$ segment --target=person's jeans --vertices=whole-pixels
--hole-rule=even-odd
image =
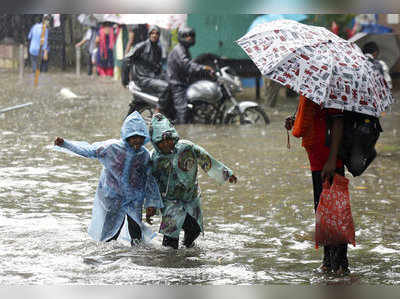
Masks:
[[[38,56],[32,55],[31,53],[30,58],[31,64],[33,72],[36,72],[38,60]]]
[[[31,64],[33,72],[36,72],[36,70],[38,66],[38,56],[32,55],[31,53],[30,58]],[[40,71],[43,72],[47,72],[48,70],[48,60],[43,60],[43,58],[40,64]]]
[[[47,72],[48,70],[48,60],[42,60],[40,67],[40,71],[43,72]]]

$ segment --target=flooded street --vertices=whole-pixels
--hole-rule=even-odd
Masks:
[[[293,98],[278,102],[277,109],[266,108],[272,123],[266,128],[188,125],[177,127],[180,135],[202,146],[215,157],[233,169],[238,178],[238,184],[220,186],[200,170],[199,180],[203,196],[205,235],[199,237],[194,248],[174,250],[161,247],[162,236],[158,234],[151,244],[132,249],[127,242],[96,243],[86,234],[101,167],[98,161],[71,156],[52,150],[53,140],[58,136],[73,140],[93,142],[119,137],[121,125],[130,101],[130,93],[117,82],[110,79],[78,77],[70,73],[52,73],[41,75],[38,88],[33,88],[33,74],[26,74],[23,82],[18,81],[18,77],[1,72],[0,108],[31,102],[32,106],[0,114],[0,231],[2,238],[0,245],[0,285],[49,284],[111,284],[182,285],[325,284],[333,279],[312,273],[321,263],[322,249],[316,250],[313,243],[314,219],[311,175],[306,155],[298,140],[291,136],[291,150],[286,149],[287,136],[283,126],[284,118],[295,111],[297,99]],[[350,277],[344,278],[350,283],[400,285],[400,104],[396,103],[381,121],[384,130],[377,144],[378,157],[361,177],[354,178],[348,173],[353,216],[356,230],[356,247],[349,245]],[[84,97],[77,99],[64,99],[58,94],[63,86]],[[160,219],[157,215],[152,228],[157,232]]]

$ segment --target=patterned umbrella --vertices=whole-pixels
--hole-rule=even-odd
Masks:
[[[299,22],[303,21],[307,19],[307,15],[301,14],[264,14],[266,15],[257,16],[259,17],[255,18],[251,25],[249,26],[248,31],[250,31],[260,24],[264,24],[264,23],[282,19],[294,20]]]
[[[292,20],[277,20],[257,26],[241,38],[237,42],[255,63],[263,75],[284,85],[307,97],[322,107],[342,109],[348,111],[353,111],[378,117],[394,101],[391,92],[384,78],[376,68],[374,64],[365,57],[358,46],[341,38],[324,28],[302,24]]]

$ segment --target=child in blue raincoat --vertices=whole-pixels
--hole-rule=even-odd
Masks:
[[[92,218],[88,234],[96,241],[109,241],[118,239],[126,215],[128,222],[128,228],[132,245],[142,239],[142,206],[146,207],[146,222],[152,224],[151,217],[155,215],[156,209],[163,207],[157,183],[151,173],[149,152],[143,145],[151,140],[144,120],[138,112],[134,112],[126,118],[122,126],[120,140],[110,140],[89,144],[85,142],[71,141],[56,137],[55,145],[84,157],[98,159],[103,165],[97,189],[92,212]]]
[[[231,170],[223,164],[215,159],[206,151],[201,147],[187,140],[180,140],[177,132],[173,126],[167,118],[161,114],[155,114],[152,119],[150,130],[151,139],[154,149],[151,155],[153,171],[154,176],[158,182],[164,206],[161,210],[162,214],[162,219],[159,232],[163,234],[163,246],[171,247],[177,250],[179,243],[179,235],[182,228],[184,231],[184,237],[183,244],[189,248],[193,246],[195,240],[203,230],[203,217],[201,203],[200,190],[197,179],[198,169],[199,165],[207,174],[218,182],[223,183],[227,181],[231,183],[236,183],[237,179]]]

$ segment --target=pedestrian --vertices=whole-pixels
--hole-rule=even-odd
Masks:
[[[337,173],[343,176],[345,175],[343,162],[338,157],[339,146],[343,135],[343,111],[336,109],[325,109],[308,99],[301,94],[299,105],[295,119],[292,117],[287,118],[285,124],[285,128],[289,130],[293,129],[292,135],[302,138],[302,145],[305,149],[308,155],[312,176],[314,200],[314,211],[318,210],[317,209],[324,181],[328,180],[332,181],[334,174]],[[324,246],[324,255],[322,264],[319,270],[325,273],[333,271],[336,275],[343,275],[349,273],[347,253],[347,244]]]
[[[48,71],[49,60],[50,54],[50,44],[48,41],[47,46],[47,48],[46,48],[42,57],[41,63],[40,66],[40,72],[43,73],[47,73]]]
[[[195,74],[208,74],[213,75],[214,71],[210,66],[198,64],[192,60],[189,48],[195,45],[195,31],[189,27],[181,27],[178,31],[178,39],[179,43],[175,46],[168,56],[167,67],[167,77],[173,100],[174,107],[176,111],[176,124],[183,124],[187,122],[187,104],[186,91],[190,83],[191,76]]]
[[[42,20],[38,19],[36,23],[32,26],[28,35],[28,40],[30,41],[29,50],[31,64],[33,72],[36,72],[37,68],[41,65],[42,58],[45,62],[48,58],[48,35],[49,31],[47,28],[46,23],[49,17],[45,16]],[[42,33],[43,35],[43,42],[42,39]]]
[[[88,56],[87,64],[88,68],[87,72],[90,77],[93,73],[96,73],[96,65],[95,61],[96,61],[94,54],[94,50],[96,49],[96,44],[97,28],[96,26],[92,26],[87,29],[87,30],[82,40],[75,45],[75,47],[79,48],[83,45],[86,45],[86,49]]]
[[[362,50],[365,55],[369,58],[371,62],[375,64],[375,66],[384,77],[384,78],[387,83],[389,88],[392,89],[392,80],[389,72],[389,68],[387,64],[382,60],[378,60],[380,49],[379,51],[379,47],[376,42],[370,41],[372,42],[369,42],[364,45]]]
[[[222,184],[227,181],[231,183],[236,183],[237,179],[231,170],[223,164],[212,157],[206,150],[190,141],[180,139],[177,131],[167,118],[163,115],[159,113],[154,115],[151,122],[150,131],[151,140],[154,148],[151,155],[153,166],[153,174],[159,185],[164,207],[161,209],[162,217],[159,232],[164,235],[162,245],[168,247],[178,249],[179,243],[179,234],[182,228],[184,231],[184,236],[183,245],[189,248],[194,246],[194,242],[203,230],[203,214],[201,204],[200,190],[197,177],[198,171],[198,165],[211,177]]]
[[[94,240],[107,242],[117,239],[123,226],[125,217],[127,217],[129,234],[132,246],[142,239],[142,206],[146,208],[146,222],[152,223],[151,217],[155,215],[157,209],[163,207],[157,183],[151,173],[149,152],[143,145],[150,141],[149,133],[144,120],[138,112],[134,112],[126,118],[122,126],[120,140],[110,140],[89,144],[85,142],[70,141],[57,137],[54,144],[81,156],[99,160],[103,165],[95,197],[89,234]]]
[[[127,26],[128,32],[128,41],[125,50],[125,55],[126,57],[131,50],[131,49],[139,43],[146,40],[147,39],[149,34],[148,29],[148,25],[146,24],[134,24],[136,25],[131,25]]]
[[[42,58],[40,66],[40,72],[43,73],[49,72],[48,71],[49,60],[50,54],[50,42],[48,38],[47,47],[47,48],[42,50],[46,50],[43,55]],[[49,36],[51,36],[50,32],[51,30],[50,22],[51,18],[49,15],[45,15],[44,20],[45,26]]]
[[[162,50],[159,44],[159,40],[161,29],[157,26],[151,26],[149,30],[149,38],[146,40],[136,45],[128,55],[127,55],[122,64],[122,84],[126,87],[129,83],[130,78],[129,74],[132,74],[132,79],[138,87],[140,87],[143,92],[147,92],[159,98],[159,105],[161,109],[165,109],[168,101],[168,82],[164,80],[161,61],[162,57]],[[130,114],[136,107],[134,98],[127,113]]]
[[[113,51],[115,44],[115,36],[114,29],[111,22],[105,22],[101,24],[98,34],[96,38],[96,44],[98,47],[96,61],[97,71],[100,77],[104,77],[106,76],[113,77],[114,67],[114,58]]]
[[[116,40],[114,48],[114,80],[118,80],[117,81],[121,80],[121,72],[122,62],[125,56],[125,50],[127,46],[129,35],[128,30],[126,25],[121,24],[116,26]]]

